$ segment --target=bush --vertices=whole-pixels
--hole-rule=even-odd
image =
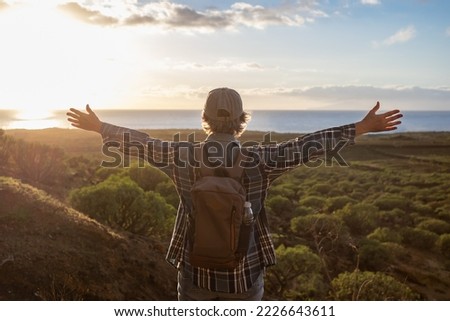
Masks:
[[[337,184],[337,188],[344,194],[348,194],[353,192],[354,188],[353,184],[345,180]]]
[[[396,226],[401,227],[406,226],[413,225],[414,221],[413,216],[412,214],[407,214],[404,210],[397,208],[387,211],[382,211],[378,214],[380,224],[386,226]]]
[[[79,188],[72,191],[70,195],[70,202],[74,208],[86,214],[102,223],[118,228],[118,227],[136,234],[149,235],[168,235],[175,215],[175,209],[165,202],[164,198],[152,191],[146,192],[128,177],[122,177],[113,175],[104,181],[96,185]]]
[[[267,199],[266,204],[274,213],[275,215],[283,217],[292,215],[294,208],[292,201],[288,198],[280,195],[276,195]]]
[[[438,218],[443,220],[447,222],[448,223],[450,223],[450,205],[446,204],[446,205],[441,206],[436,209],[437,217]]]
[[[310,245],[320,254],[324,254],[332,251],[335,253],[344,248],[348,248],[349,240],[350,239],[348,231],[343,221],[339,217],[325,214],[314,214],[311,215],[296,217],[291,220],[291,230],[299,236],[308,240]]]
[[[401,230],[402,239],[404,244],[412,246],[418,249],[428,250],[433,248],[439,236],[435,233],[417,228],[407,227]]]
[[[327,199],[326,204],[326,208],[327,212],[331,213],[337,210],[341,209],[348,204],[352,204],[356,202],[355,200],[347,196],[336,196],[338,197],[334,197]]]
[[[422,204],[421,202],[414,202],[412,208],[413,211],[419,213],[420,215],[427,216],[432,216],[434,212],[433,208],[431,206]]]
[[[286,247],[282,245],[276,249],[277,261],[276,265],[268,269],[266,277],[266,290],[269,295],[274,295],[279,298],[294,300],[318,300],[324,297],[327,291],[327,287],[320,272],[321,270],[321,259],[307,247],[302,245],[297,245],[294,247]]]
[[[349,228],[352,233],[359,235],[366,235],[372,231],[377,227],[378,215],[378,209],[370,204],[361,203],[359,204],[348,204],[342,209],[337,211],[336,214],[343,219],[345,223]]]
[[[101,181],[105,180],[109,177],[113,175],[122,176],[126,176],[126,174],[127,170],[125,168],[115,167],[111,168],[107,167],[101,167],[96,170],[95,175],[96,179]]]
[[[376,199],[374,204],[381,210],[390,211],[388,210],[398,209],[407,210],[408,206],[409,200],[405,198],[400,196],[390,195],[382,195],[377,200]]]
[[[157,185],[163,182],[169,181],[169,177],[160,170],[151,166],[139,167],[136,164],[128,169],[128,174],[130,178],[134,181],[145,191],[155,191]]]
[[[419,223],[417,227],[424,230],[430,231],[439,235],[444,234],[449,234],[450,232],[450,224],[442,220],[438,219],[427,219]]]
[[[359,248],[359,268],[363,270],[367,270],[374,271],[384,270],[389,264],[391,260],[391,256],[389,252],[385,246],[380,242],[376,240],[365,239],[360,242]]]
[[[326,195],[331,191],[332,187],[330,184],[318,183],[311,188],[311,192],[314,194],[322,195]]]
[[[402,300],[415,300],[419,298],[408,286],[398,281],[392,277],[380,272],[372,272],[366,271],[364,272],[358,271],[352,272],[344,272],[332,281],[333,296],[335,300],[371,301]]]
[[[375,229],[372,233],[367,236],[368,239],[376,240],[380,242],[384,242],[401,243],[402,239],[400,234],[397,232],[392,230],[392,229],[385,227],[380,227]]]
[[[294,211],[294,216],[304,216],[314,214],[316,213],[316,210],[310,207],[304,206],[297,206]]]
[[[299,205],[300,205],[316,209],[316,210],[320,210],[323,209],[326,202],[325,198],[317,196],[308,196],[299,200]]]
[[[292,185],[294,184],[285,183],[284,184],[276,185],[272,186],[270,189],[270,196],[280,195],[286,197],[291,198],[291,199],[295,197],[296,193],[295,192],[295,186]]]
[[[21,140],[14,143],[12,150],[12,157],[17,167],[17,174],[20,178],[33,184],[55,185],[63,179],[66,172],[66,165],[64,160],[65,156],[63,150],[59,148],[55,148],[50,146],[37,143],[29,143]]]
[[[178,208],[178,207],[180,200],[179,196],[176,190],[175,186],[172,181],[168,180],[165,181],[160,183],[155,187],[155,192],[159,193],[166,201],[168,203],[174,207],[174,208]]]
[[[444,234],[440,236],[439,239],[437,243],[439,247],[440,252],[448,259],[450,259],[450,234]]]
[[[11,152],[11,148],[13,141],[8,136],[4,135],[4,131],[0,128],[0,167],[1,167],[8,164],[8,162]]]

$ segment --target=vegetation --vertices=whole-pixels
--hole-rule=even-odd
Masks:
[[[357,145],[346,150],[342,156],[351,165],[315,168],[300,167],[276,179],[269,191],[266,204],[270,227],[274,237],[278,262],[274,267],[268,268],[266,278],[266,299],[306,300],[411,300],[415,299],[450,300],[450,147],[450,135],[446,133],[409,133],[411,134],[363,136]],[[99,168],[101,154],[98,139],[66,146],[54,137],[51,146],[43,145],[49,138],[43,134],[41,141],[30,142],[30,136],[18,131],[0,135],[0,175],[16,177],[47,191],[98,221],[118,229],[146,236],[155,236],[167,245],[178,202],[178,195],[168,177],[150,166],[139,168],[135,165],[128,168]],[[258,141],[258,133],[246,133],[242,140]],[[76,131],[67,131],[67,141],[76,141],[73,135],[86,135]],[[170,132],[164,131],[157,136],[170,139]],[[284,139],[287,134],[280,134],[272,139]],[[18,154],[17,150],[23,150],[23,158]]]
[[[414,294],[409,287],[403,284],[394,278],[385,274],[378,272],[362,272],[357,270],[353,272],[344,272],[332,281],[333,294],[333,298],[337,300],[375,300],[379,301],[394,300],[413,300],[418,298],[417,294]]]
[[[169,237],[176,212],[175,208],[171,205],[158,193],[151,190],[145,191],[134,181],[128,176],[122,177],[116,174],[95,185],[88,186],[73,190],[70,196],[70,203],[76,209],[86,214],[100,222],[110,226],[123,229],[133,233],[149,236],[154,235]]]

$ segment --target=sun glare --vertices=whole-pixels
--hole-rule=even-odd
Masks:
[[[0,109],[13,109],[18,111],[22,120],[43,120],[54,110],[72,107],[81,107],[88,103],[103,107],[120,106],[123,92],[122,84],[131,80],[127,71],[127,51],[130,47],[126,37],[119,31],[85,24],[68,17],[56,7],[45,4],[45,0],[13,6],[0,12],[0,45],[1,49],[0,70]]]

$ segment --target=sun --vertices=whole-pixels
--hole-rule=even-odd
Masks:
[[[13,6],[0,12],[0,45],[1,49],[0,70],[0,109],[14,109],[31,119],[41,118],[53,110],[84,106],[87,102],[97,106],[110,107],[123,103],[123,84],[130,81],[128,50],[133,50],[126,36],[119,31],[79,22],[67,16],[50,1],[34,1]]]

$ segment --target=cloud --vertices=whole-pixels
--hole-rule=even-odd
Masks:
[[[350,109],[365,109],[373,106],[378,101],[387,108],[400,108],[404,110],[449,110],[450,87],[436,88],[427,88],[414,86],[410,87],[402,86],[388,86],[382,87],[358,85],[330,85],[326,86],[302,87],[241,88],[236,88],[242,96],[246,104],[257,109],[263,105],[270,107],[278,103],[287,108]],[[185,85],[168,88],[164,87],[154,87],[146,89],[144,94],[148,96],[171,98],[181,98],[197,99],[201,102],[205,97],[206,93],[213,88],[205,87],[193,88]]]
[[[364,5],[380,5],[381,3],[381,1],[377,0],[361,0],[361,3]]]
[[[80,4],[76,2],[72,2],[59,6],[69,12],[82,21],[102,25],[126,25],[130,26],[145,25],[161,26],[174,29],[179,28],[204,30],[235,29],[242,26],[261,29],[276,25],[300,26],[308,22],[312,22],[319,18],[328,17],[327,13],[321,10],[317,2],[313,0],[283,1],[279,6],[267,7],[241,2],[237,2],[225,9],[220,9],[213,7],[208,8],[202,11],[194,9],[186,5],[169,1],[154,1],[143,4],[136,1],[129,1],[119,7],[108,5],[103,1],[90,1],[90,6]]]
[[[401,29],[394,34],[383,41],[383,44],[389,46],[394,44],[407,42],[415,37],[416,31],[414,26],[408,26],[408,27]]]
[[[6,2],[2,1],[0,1],[0,11],[4,9],[7,9],[9,6]]]
[[[104,15],[99,11],[87,9],[88,8],[83,7],[77,3],[73,2],[68,3],[57,6],[62,10],[68,13],[78,19],[84,22],[105,26],[110,25],[116,25],[119,21],[118,19],[108,16]]]
[[[176,61],[172,61],[171,59],[167,59],[163,62],[164,68],[173,70],[194,71],[223,72],[237,71],[238,72],[261,71],[268,69],[256,62],[237,62],[227,59],[222,59],[210,64],[198,63],[192,62]]]
[[[446,34],[449,38],[450,36],[450,28],[449,26],[446,30]]]
[[[401,43],[404,43],[409,41],[414,38],[416,34],[416,30],[414,26],[410,26],[406,27],[399,30],[394,34],[390,36],[381,42],[373,41],[372,45],[376,48],[382,46],[389,46]]]
[[[433,88],[397,86],[375,87],[377,86],[335,85],[321,86],[297,88],[282,88],[252,89],[242,91],[244,95],[269,97],[274,96],[296,98],[298,99],[298,107],[302,104],[306,103],[304,107],[309,107],[313,106],[337,109],[359,108],[363,109],[378,101],[387,106],[404,109],[448,110],[450,106],[448,102],[450,101],[450,87],[438,88]]]

